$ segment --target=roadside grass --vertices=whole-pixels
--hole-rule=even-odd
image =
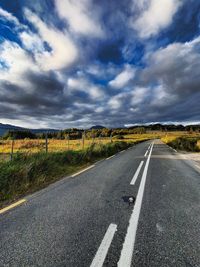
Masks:
[[[191,152],[200,152],[200,134],[196,133],[198,134],[190,134],[178,136],[166,136],[160,139],[164,142],[173,148],[177,150]]]
[[[32,154],[16,153],[12,161],[8,161],[0,162],[0,208],[18,199],[23,196],[41,189],[63,177],[78,171],[96,161],[112,155],[133,145],[133,142],[112,142],[114,143],[102,144],[94,144],[87,148],[81,151],[52,152],[47,154],[42,152]],[[141,142],[139,141],[134,143]]]

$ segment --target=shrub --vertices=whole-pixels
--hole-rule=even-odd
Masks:
[[[179,137],[181,138],[176,138],[176,139],[169,142],[168,141],[168,145],[169,145],[176,149],[185,151],[196,152],[200,151],[200,150],[197,144],[198,140],[197,138],[193,138]]]

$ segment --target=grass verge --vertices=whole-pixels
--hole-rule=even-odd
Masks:
[[[49,154],[39,153],[30,155],[26,154],[16,154],[13,161],[0,163],[0,207],[3,207],[18,199],[23,196],[43,188],[61,178],[80,170],[81,169],[100,159],[110,156],[133,145],[131,142],[113,142],[113,143],[97,145],[94,144],[85,150],[81,151],[72,151],[48,153]]]
[[[178,138],[170,139],[162,138],[162,141],[166,143],[173,148],[177,150],[185,151],[190,152],[200,152],[200,139],[198,138],[184,137],[180,137]]]

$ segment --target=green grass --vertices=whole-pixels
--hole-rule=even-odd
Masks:
[[[116,153],[133,145],[133,143],[119,142],[113,142],[113,143],[94,145],[91,146],[85,150],[79,151],[75,151],[57,152],[45,154],[46,153],[24,154],[16,154],[13,159],[13,161],[1,162],[0,165],[0,208],[16,200],[25,195],[36,191],[63,177],[73,173],[104,157],[108,157]]]

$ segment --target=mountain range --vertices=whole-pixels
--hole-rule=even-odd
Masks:
[[[57,132],[60,130],[56,129],[47,129],[49,128],[44,129],[40,128],[42,129],[30,129],[26,128],[13,125],[8,124],[4,124],[0,123],[0,136],[4,135],[7,131],[18,130],[24,131],[27,130],[31,131],[32,133],[36,133],[51,132]]]

